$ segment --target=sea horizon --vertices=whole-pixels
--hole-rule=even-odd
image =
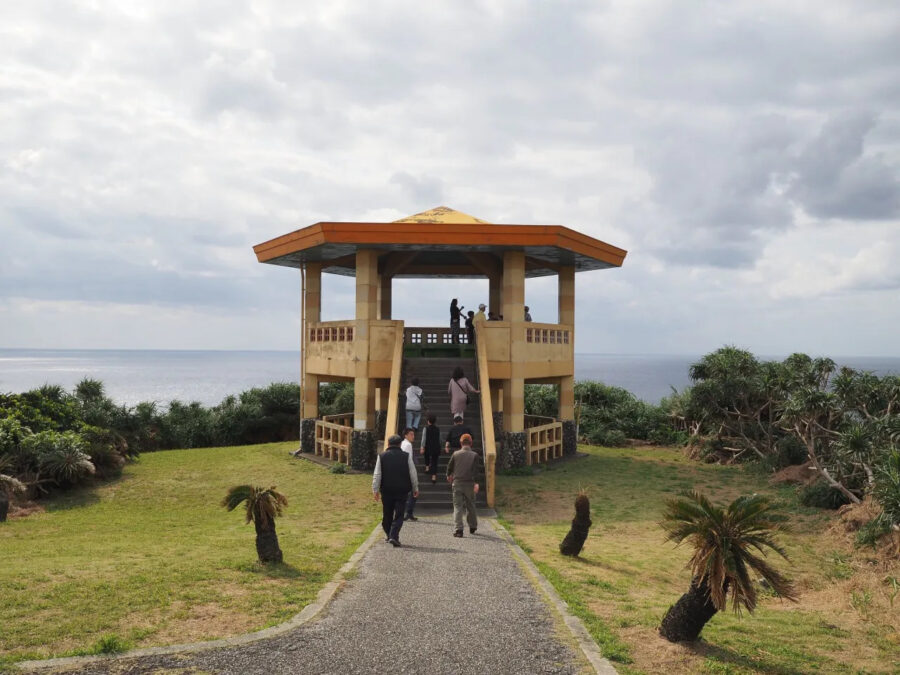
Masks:
[[[69,391],[84,377],[102,381],[108,396],[118,404],[133,405],[146,400],[165,405],[174,400],[199,403],[209,406],[218,404],[227,396],[275,382],[300,382],[300,350],[134,349],[0,348],[0,393],[19,393],[47,384],[60,386]],[[690,384],[688,368],[704,354],[575,352],[575,380],[593,380],[625,389],[644,401],[655,403]],[[828,356],[840,365],[873,372],[879,375],[900,374],[900,356]],[[761,360],[783,360],[787,355],[760,355]]]

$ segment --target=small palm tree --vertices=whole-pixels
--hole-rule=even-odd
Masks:
[[[287,498],[276,490],[275,485],[267,488],[244,485],[231,487],[221,504],[230,512],[245,501],[246,522],[254,522],[256,533],[256,546],[259,560],[264,563],[281,563],[283,559],[283,554],[279,546],[275,525],[275,517],[282,515],[283,507],[288,506]]]
[[[754,549],[765,556],[767,547],[787,559],[785,552],[773,539],[774,532],[785,529],[782,525],[785,517],[775,512],[774,506],[768,498],[758,495],[739,497],[723,509],[711,503],[697,491],[682,493],[681,498],[668,501],[662,524],[668,539],[678,544],[687,539],[695,549],[689,564],[692,574],[691,588],[666,613],[659,629],[662,636],[672,642],[696,640],[705,625],[717,611],[725,610],[730,592],[733,610],[738,614],[743,606],[752,613],[757,603],[757,592],[749,571],[754,570],[778,595],[793,600],[797,599],[792,583],[755,553]]]

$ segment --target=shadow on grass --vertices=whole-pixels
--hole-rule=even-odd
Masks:
[[[287,563],[264,564],[257,561],[255,563],[244,565],[239,565],[238,569],[242,571],[252,573],[272,579],[295,579],[303,577],[308,581],[317,581],[321,575],[314,573],[305,573],[300,569]]]
[[[689,650],[699,656],[717,661],[721,663],[734,665],[755,672],[777,675],[803,675],[808,671],[803,671],[782,665],[767,663],[761,660],[756,660],[740,654],[730,649],[710,644],[701,640],[693,644],[683,643]]]
[[[49,512],[62,511],[89,506],[100,502],[97,490],[105,487],[117,485],[131,480],[132,476],[120,475],[107,479],[97,479],[83,486],[65,491],[57,490],[52,491],[37,502],[44,506],[45,511]]]

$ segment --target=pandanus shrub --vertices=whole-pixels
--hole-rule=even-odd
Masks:
[[[739,497],[724,508],[716,506],[697,491],[684,492],[680,498],[668,501],[661,525],[667,534],[667,539],[678,544],[686,540],[693,546],[693,554],[689,562],[692,576],[690,588],[664,615],[659,631],[662,636],[672,642],[696,640],[705,625],[717,612],[725,609],[730,594],[733,611],[739,613],[742,607],[752,613],[757,604],[757,590],[752,573],[759,575],[778,596],[793,600],[797,599],[792,583],[764,559],[768,548],[787,559],[784,549],[774,540],[775,533],[784,530],[785,517],[777,513],[772,502],[766,496],[756,495]]]
[[[8,459],[0,454],[0,522],[6,521],[9,508],[10,500],[11,496],[15,494],[24,494],[26,490],[25,485],[13,476],[6,473],[9,468],[10,464]]]
[[[590,518],[590,504],[587,496],[583,491],[575,498],[575,516],[572,521],[571,528],[559,546],[561,554],[569,556],[578,556],[583,548],[592,522]]]
[[[281,563],[283,559],[283,554],[280,548],[275,527],[275,517],[282,515],[283,509],[288,503],[286,497],[277,491],[275,485],[268,488],[248,485],[239,485],[231,488],[221,503],[228,511],[232,511],[242,503],[245,503],[245,509],[246,523],[253,522],[256,530],[256,544],[257,552],[260,562],[267,563]]]

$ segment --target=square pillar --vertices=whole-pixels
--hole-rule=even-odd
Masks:
[[[310,262],[305,264],[305,287],[304,308],[305,312],[304,319],[307,325],[321,321],[321,286],[322,264],[318,262]]]
[[[574,420],[574,376],[564,376],[559,379],[559,418],[562,420]]]
[[[301,394],[301,412],[300,417],[304,419],[314,419],[318,417],[319,413],[318,409],[319,399],[319,375],[306,374],[304,378],[304,385]]]
[[[354,360],[355,364],[354,383],[354,428],[358,430],[372,430],[375,425],[375,380],[368,376],[369,343],[370,339],[369,322],[377,319],[378,309],[378,294],[379,284],[377,264],[378,260],[377,250],[369,249],[358,249],[356,256],[356,328],[354,336]]]
[[[524,321],[524,297],[525,275],[525,256],[523,251],[505,251],[503,257],[502,296],[501,313],[506,321],[519,322]]]
[[[501,275],[493,275],[489,277],[489,297],[488,310],[496,315],[502,314],[502,286],[503,280]]]
[[[391,319],[392,305],[392,276],[384,275],[379,277],[378,295],[377,299],[378,307],[378,318],[384,320]]]
[[[559,269],[558,278],[558,323],[574,326],[575,320],[575,268],[572,266],[564,266]]]

